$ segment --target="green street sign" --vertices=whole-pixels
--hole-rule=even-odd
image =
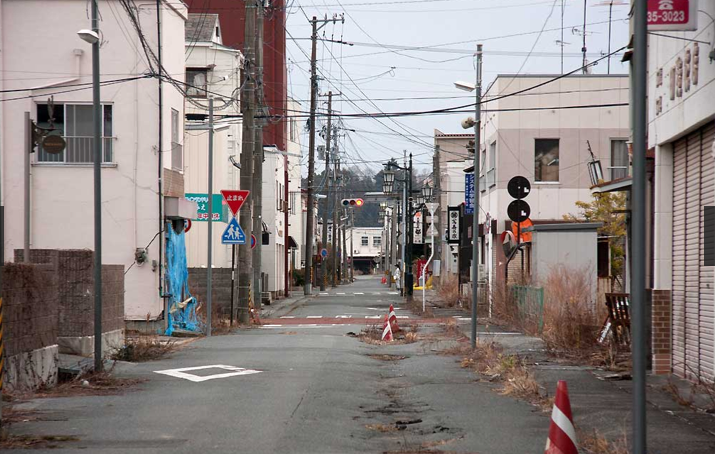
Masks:
[[[185,193],[185,199],[196,202],[198,207],[197,212],[197,218],[192,221],[208,221],[208,194],[204,193]],[[213,221],[223,222],[226,223],[228,218],[227,213],[227,208],[224,204],[223,197],[221,194],[213,194],[212,204],[213,202]]]

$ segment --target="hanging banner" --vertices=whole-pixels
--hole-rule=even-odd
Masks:
[[[422,212],[418,211],[413,218],[413,244],[417,244],[419,245],[424,244],[423,217]]]
[[[465,203],[464,214],[469,215],[474,214],[474,203],[475,181],[475,177],[474,172],[470,174],[465,174]]]
[[[449,243],[459,243],[460,239],[460,207],[448,207],[448,239],[447,237]]]

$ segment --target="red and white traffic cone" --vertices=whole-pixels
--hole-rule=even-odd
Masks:
[[[556,397],[552,413],[550,428],[545,450],[545,454],[578,454],[577,445],[577,439],[572,416],[567,386],[566,381],[560,380],[557,385]]]
[[[393,335],[388,315],[386,315],[385,318],[383,328],[382,340],[385,341],[393,341]]]
[[[391,304],[389,308],[389,321],[392,326],[392,330],[395,331],[400,331],[400,329],[397,323],[397,318],[394,309],[393,305]]]

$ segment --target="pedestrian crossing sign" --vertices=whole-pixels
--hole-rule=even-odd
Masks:
[[[222,236],[222,244],[241,245],[246,244],[246,236],[240,225],[235,217],[232,217],[225,230]]]

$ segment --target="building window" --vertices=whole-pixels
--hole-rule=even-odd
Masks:
[[[180,128],[179,119],[179,113],[176,109],[171,109],[171,161],[172,169],[178,171],[183,171],[183,147],[180,140],[179,133]]]
[[[200,98],[207,98],[207,91],[208,69],[204,68],[186,68],[186,76],[187,94],[189,97]]]
[[[369,246],[369,237],[365,236],[362,236],[361,239],[361,245],[364,246]]]
[[[611,166],[609,167],[610,171],[611,180],[615,180],[627,177],[629,169],[629,160],[627,142],[626,140],[611,140]]]
[[[488,166],[489,170],[487,173],[487,183],[490,188],[496,185],[496,152],[497,142],[495,141],[489,145],[489,162]]]
[[[373,236],[373,247],[380,247],[381,245],[381,239],[383,239],[379,236],[375,236],[374,238]]]
[[[559,182],[559,139],[535,139],[535,182]]]
[[[93,105],[55,104],[52,115],[53,119],[54,134],[59,134],[66,140],[66,148],[62,153],[53,154],[46,152],[40,144],[37,161],[41,163],[74,164],[90,164],[94,162],[94,132]],[[102,105],[102,162],[107,163],[113,162],[113,136],[112,105]],[[50,115],[47,104],[37,104],[37,126],[43,128],[50,128]]]

